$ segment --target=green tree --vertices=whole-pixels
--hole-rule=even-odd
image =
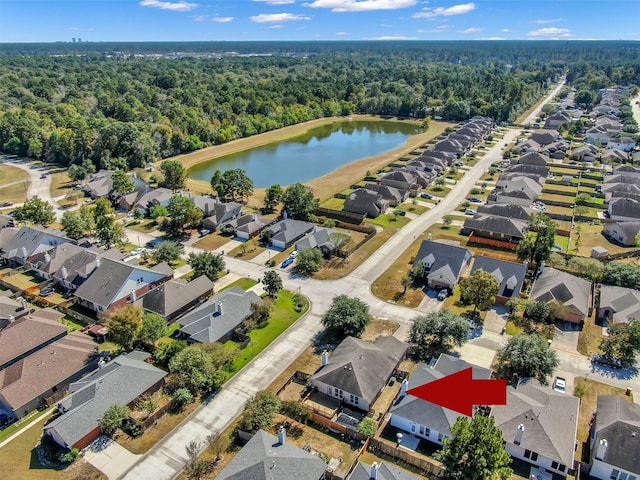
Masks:
[[[123,225],[115,222],[113,216],[101,216],[96,221],[95,235],[101,245],[108,249],[115,245],[121,243],[125,235]]]
[[[69,238],[76,240],[82,238],[87,235],[90,231],[84,219],[80,213],[72,211],[64,211],[61,221],[62,229]]]
[[[251,196],[253,192],[253,181],[246,175],[246,171],[240,168],[227,170],[223,174],[220,170],[216,170],[211,180],[211,186],[216,193],[222,200],[231,201],[242,200]]]
[[[502,431],[496,426],[493,418],[480,415],[476,415],[471,419],[465,416],[460,416],[451,429],[454,438],[445,438],[443,449],[436,454],[436,458],[444,464],[449,478],[464,480],[508,479],[512,473],[510,466],[512,459],[505,449]]]
[[[321,251],[316,248],[310,248],[299,251],[296,257],[295,270],[302,275],[309,276],[321,269],[323,261],[323,256]]]
[[[640,351],[640,320],[632,318],[628,323],[614,323],[609,325],[608,330],[609,336],[603,338],[600,343],[600,349],[607,355],[620,359],[626,364],[633,364],[637,355]]]
[[[640,268],[632,264],[628,264],[619,262],[608,262],[605,267],[602,280],[604,284],[636,289],[640,289]]]
[[[552,324],[555,319],[561,311],[563,307],[555,302],[531,301],[526,303],[524,311],[524,317],[540,325],[548,324]]]
[[[163,174],[164,178],[160,186],[176,191],[185,188],[187,176],[188,178],[187,170],[181,162],[174,160],[166,160],[161,163],[160,168]]]
[[[202,275],[206,275],[210,280],[215,281],[219,275],[225,268],[225,264],[222,256],[209,251],[204,251],[200,253],[190,252],[188,258],[188,262],[193,270],[193,277],[196,278]]]
[[[202,345],[192,345],[178,352],[169,362],[169,371],[178,377],[178,386],[188,388],[193,394],[210,392],[220,387],[226,378],[223,372],[221,377],[214,363],[211,355],[203,349]]]
[[[86,160],[79,164],[74,164],[68,167],[67,173],[71,179],[71,180],[76,182],[85,180],[86,178],[95,173],[95,166],[90,160]]]
[[[470,328],[468,322],[461,316],[449,310],[443,310],[435,312],[431,312],[425,315],[415,317],[412,322],[409,338],[410,343],[416,345],[419,349],[423,358],[427,358],[433,354],[448,352],[456,346],[461,346],[467,341]]]
[[[298,401],[282,401],[280,411],[280,413],[298,422],[306,424],[311,417],[311,412]]]
[[[260,391],[251,399],[246,402],[242,416],[238,425],[238,429],[252,433],[262,429],[267,428],[273,424],[273,418],[275,414],[279,412],[281,406],[281,402],[278,396],[271,392],[265,391]]]
[[[120,170],[116,170],[112,175],[112,187],[115,192],[121,194],[125,194],[133,191],[135,187],[135,183],[124,171]]]
[[[157,263],[164,262],[171,264],[179,259],[182,252],[182,248],[180,244],[172,241],[164,241],[157,245],[154,250],[152,254],[154,259]]]
[[[559,364],[557,353],[550,348],[546,339],[536,334],[528,334],[526,335],[518,335],[510,338],[506,346],[498,352],[498,363],[496,369],[496,376],[514,384],[521,378],[532,377],[547,385],[547,377],[551,376]]]
[[[170,236],[175,237],[183,235],[187,228],[196,228],[202,220],[203,215],[203,211],[197,207],[192,199],[188,197],[180,195],[174,195],[170,200],[167,206],[167,210],[170,218],[164,220],[161,225],[161,230],[165,232]]]
[[[188,388],[184,387],[180,387],[173,392],[172,397],[176,404],[177,411],[183,410],[186,406],[194,402],[195,400],[194,394]]]
[[[517,250],[517,255],[520,260],[526,260],[534,262],[538,265],[542,262],[548,260],[552,252],[555,240],[555,231],[558,225],[542,212],[534,212],[528,220],[528,229],[529,233],[520,243]]]
[[[360,337],[371,320],[368,305],[359,299],[342,294],[334,297],[331,306],[321,319],[322,323],[327,329],[331,329],[345,336]]]
[[[262,283],[267,294],[272,298],[276,296],[279,291],[283,288],[282,280],[280,276],[277,272],[271,270],[267,270],[262,279]]]
[[[108,338],[112,341],[120,345],[126,350],[130,350],[135,342],[138,338],[143,324],[143,312],[141,308],[133,305],[127,305],[110,313],[106,320],[106,325],[109,329]]]
[[[100,421],[100,425],[104,433],[108,436],[113,435],[118,429],[122,427],[123,422],[130,417],[131,413],[130,407],[115,404],[109,407],[105,412]]]
[[[167,321],[160,315],[156,313],[146,313],[143,318],[142,325],[138,336],[140,340],[149,344],[154,345],[162,337],[166,335],[168,330]]]
[[[158,407],[157,403],[152,396],[145,395],[136,403],[136,409],[147,413],[147,416],[151,415]]]
[[[289,218],[306,221],[312,220],[319,205],[319,199],[313,197],[313,191],[309,189],[301,183],[297,183],[287,188],[284,193],[282,199],[283,206],[281,211],[286,211]]]
[[[165,217],[169,215],[168,209],[164,205],[156,204],[158,205],[153,205],[149,210],[150,217],[155,220],[156,219],[163,217]]]
[[[17,207],[14,211],[14,219],[18,222],[28,222],[46,227],[55,221],[55,216],[54,209],[52,205],[42,200],[35,194],[32,198],[27,199],[21,207]]]
[[[474,314],[478,309],[485,310],[495,303],[496,298],[499,288],[499,284],[497,280],[491,273],[480,270],[476,270],[472,275],[460,281],[459,286],[462,300],[474,305]]]
[[[373,437],[378,429],[378,424],[371,418],[366,417],[358,424],[357,428],[359,433],[367,437]]]
[[[275,184],[265,189],[264,203],[264,207],[267,212],[272,212],[275,208],[280,202],[283,196],[284,192],[282,188],[279,184]]]
[[[585,276],[592,280],[597,281],[601,280],[604,272],[604,264],[599,260],[594,258],[580,257],[571,257],[568,263],[569,267],[577,271],[580,275]]]

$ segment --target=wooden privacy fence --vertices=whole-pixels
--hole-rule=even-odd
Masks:
[[[469,243],[474,243],[491,246],[499,248],[506,249],[514,251],[518,248],[518,244],[516,244],[509,242],[477,236],[472,233],[469,237]]]
[[[435,460],[403,447],[399,447],[395,444],[387,441],[381,438],[371,438],[369,445],[369,450],[374,453],[381,453],[392,457],[417,468],[423,472],[429,479],[441,479],[445,477],[446,473],[444,466]]]

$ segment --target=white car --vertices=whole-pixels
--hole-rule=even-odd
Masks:
[[[133,256],[141,254],[146,251],[146,248],[142,247],[138,247],[140,248],[137,248],[132,251],[131,250],[131,255]]]
[[[295,258],[297,256],[298,252],[299,251],[295,250],[291,252],[290,255],[291,258]]]
[[[557,376],[554,381],[553,388],[556,391],[562,393],[566,393],[566,380],[562,377]]]

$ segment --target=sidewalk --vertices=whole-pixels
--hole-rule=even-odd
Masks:
[[[31,428],[41,420],[49,416],[54,412],[55,408],[51,408],[48,412],[42,415],[35,420],[30,423],[16,432],[12,435],[0,443],[0,448],[7,444],[20,435]]]

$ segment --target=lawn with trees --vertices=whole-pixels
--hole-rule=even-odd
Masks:
[[[440,353],[447,353],[457,346],[462,346],[467,341],[470,328],[468,321],[459,315],[449,310],[439,310],[441,311],[432,312],[414,318],[410,331],[409,342],[416,346],[422,358],[427,359]]]
[[[356,337],[360,337],[371,320],[368,305],[357,298],[349,297],[346,295],[339,295],[334,297],[331,306],[322,318],[322,324],[328,329],[336,333],[341,337],[351,336]]]
[[[559,364],[557,352],[551,348],[547,340],[541,336],[534,333],[518,335],[510,338],[506,346],[498,352],[497,361],[495,372],[498,378],[506,379],[508,383],[516,384],[520,378],[531,377],[536,379],[544,385],[548,384],[548,379],[553,373]]]

